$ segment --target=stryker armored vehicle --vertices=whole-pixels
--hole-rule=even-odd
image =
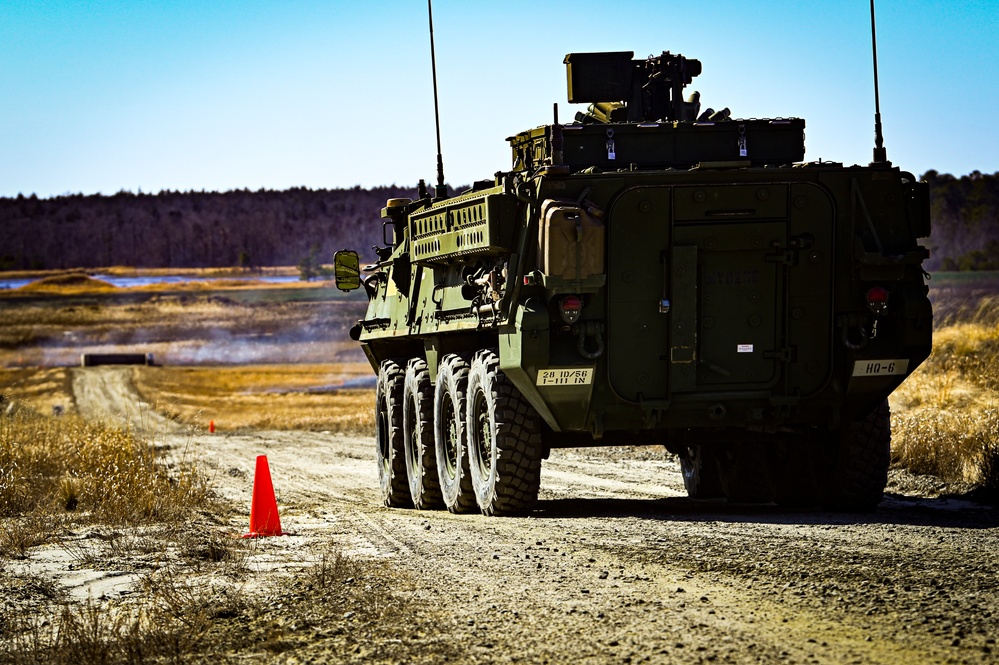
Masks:
[[[569,123],[554,122],[509,137],[513,167],[450,197],[438,162],[438,185],[431,193],[421,181],[416,199],[390,199],[382,212],[386,247],[376,247],[378,261],[360,271],[356,252],[340,251],[334,260],[340,288],[364,287],[369,298],[366,314],[351,331],[376,372],[377,464],[385,505],[504,515],[528,512],[538,495],[542,461],[553,448],[660,444],[679,457],[690,497],[872,510],[882,498],[890,459],[888,395],[930,354],[932,313],[921,263],[929,255],[917,240],[930,234],[927,185],[888,162],[879,141],[868,167],[805,161],[803,119],[733,119],[727,111],[701,111],[697,92],[684,99],[682,89],[702,71],[699,61],[668,53],[640,60],[627,52],[568,54],[568,102],[590,104]]]

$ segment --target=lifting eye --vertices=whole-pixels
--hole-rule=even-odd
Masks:
[[[564,322],[571,325],[577,321],[581,315],[582,303],[581,299],[576,295],[569,294],[562,297],[559,302],[559,312]]]

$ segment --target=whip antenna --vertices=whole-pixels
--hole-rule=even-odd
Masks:
[[[875,147],[873,153],[873,163],[883,163],[887,162],[886,150],[883,145],[882,125],[881,120],[879,100],[878,72],[876,42],[875,15],[874,0],[870,0],[872,42],[874,81],[875,103]]]
[[[444,183],[444,177],[441,145],[439,113],[436,66],[433,27],[432,10],[432,0],[428,0],[429,25],[432,67],[435,121],[437,148],[437,183],[435,189],[435,198],[442,199],[447,197],[447,188]]]

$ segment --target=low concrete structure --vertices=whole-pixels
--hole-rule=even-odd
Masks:
[[[86,367],[105,365],[155,365],[152,353],[145,354],[139,353],[111,353],[105,354],[89,353],[81,354],[81,366]]]

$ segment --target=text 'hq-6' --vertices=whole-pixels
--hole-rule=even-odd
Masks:
[[[804,120],[792,118],[739,120],[700,106],[697,92],[684,99],[682,89],[702,70],[699,61],[668,53],[642,60],[627,52],[569,54],[566,58],[569,102],[591,104],[569,124],[552,123],[512,136],[513,168],[450,198],[440,175],[433,193],[421,184],[417,200],[391,199],[381,213],[392,243],[378,250],[378,263],[359,271],[355,252],[340,252],[336,260],[342,288],[363,285],[370,299],[366,313],[352,331],[378,374],[376,404],[379,476],[385,504],[506,515],[528,512],[538,495],[542,461],[554,447],[660,444],[679,456],[689,496],[866,510],[876,507],[886,485],[890,437],[887,397],[930,353],[932,314],[921,264],[928,252],[916,242],[930,233],[927,186],[887,161],[879,144],[871,165],[846,167],[832,162],[804,162]]]

